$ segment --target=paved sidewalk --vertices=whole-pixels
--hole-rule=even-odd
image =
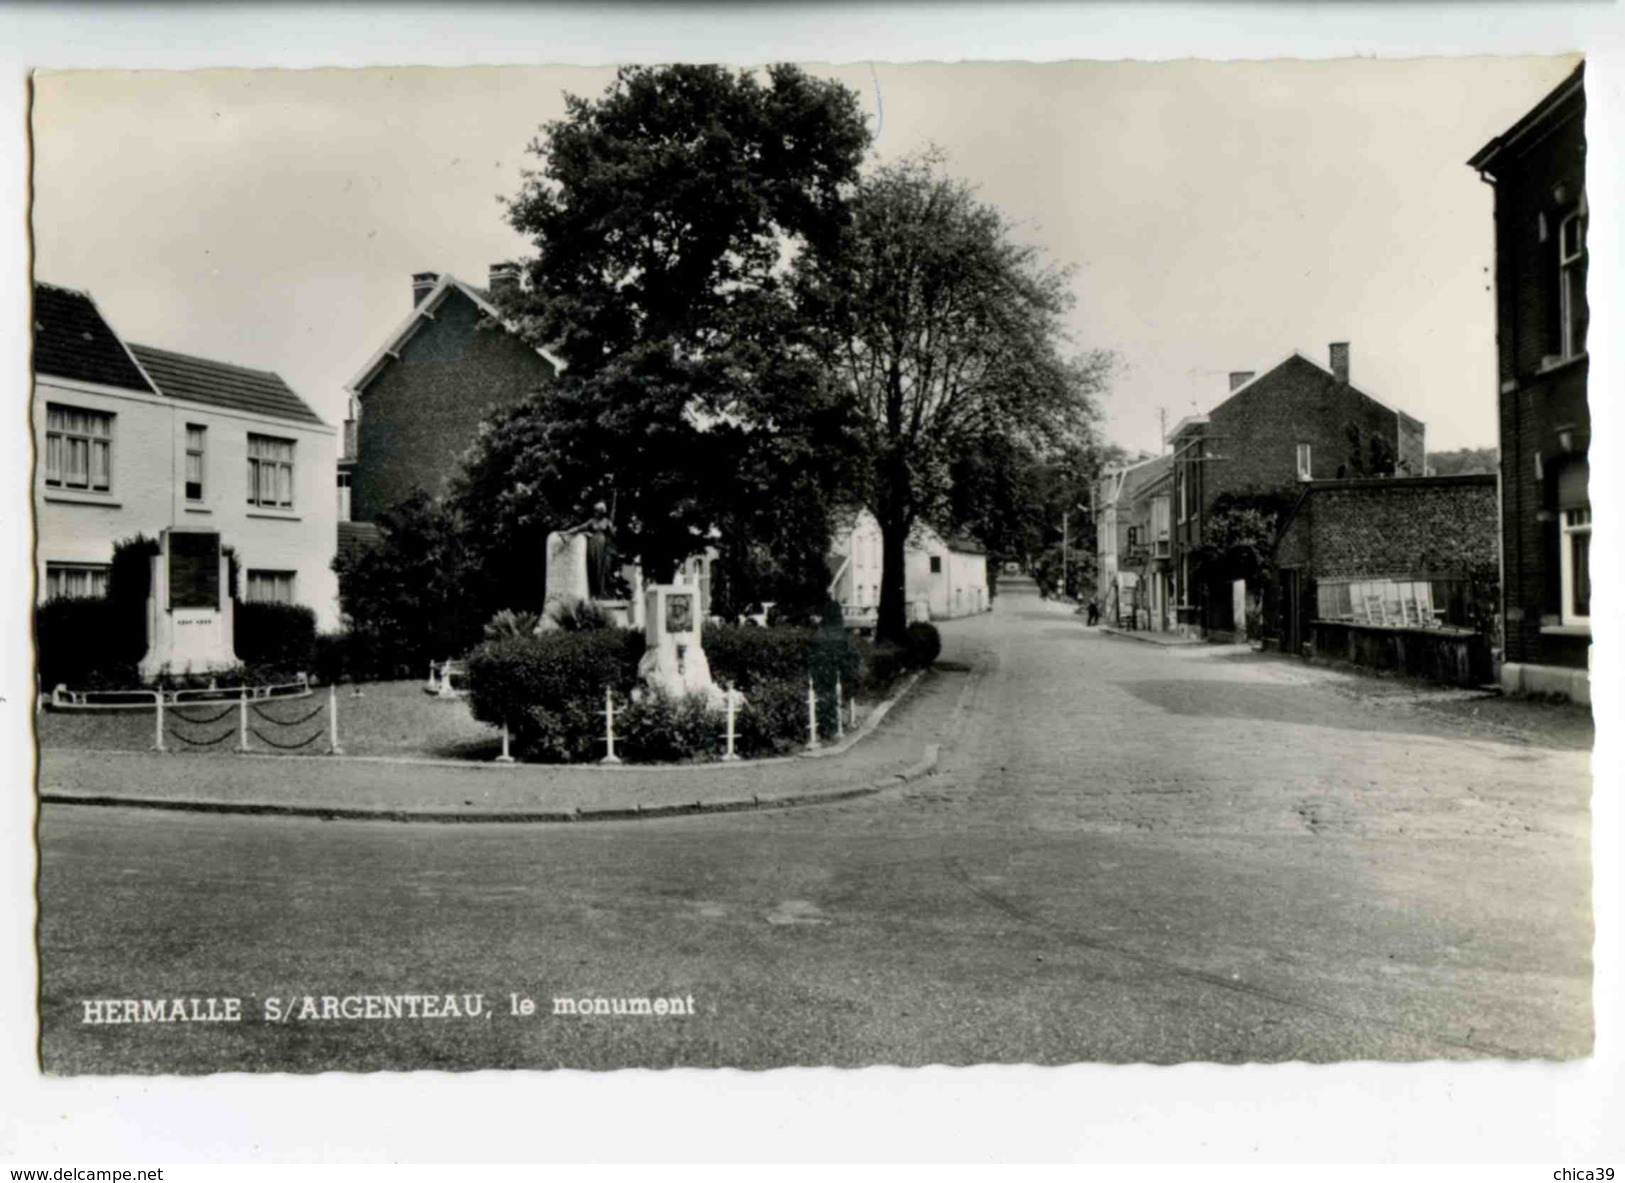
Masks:
[[[44,749],[41,753],[39,787],[44,802],[182,810],[410,821],[528,822],[602,820],[801,805],[862,795],[926,776],[935,768],[934,724],[952,708],[951,696],[937,683],[952,680],[941,674],[927,676],[893,707],[873,733],[836,755],[674,766],[531,765],[312,756],[210,755]]]
[[[1100,633],[1169,647],[1207,645],[1206,641],[1176,633],[1150,630],[1129,630],[1112,626],[1100,625],[1095,626]]]

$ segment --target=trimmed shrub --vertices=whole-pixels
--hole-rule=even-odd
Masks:
[[[315,665],[317,652],[315,613],[309,606],[294,604],[259,602],[242,602],[234,606],[234,649],[239,661],[248,666],[284,671],[290,674],[309,673]]]
[[[864,673],[864,690],[875,696],[882,696],[902,676],[912,667],[910,651],[887,643],[873,645],[869,652]]]
[[[707,624],[702,635],[702,643],[714,680],[721,686],[733,685],[748,694],[755,686],[773,682],[806,682],[815,635],[810,628],[773,627],[765,628],[752,625],[717,625]]]
[[[736,716],[736,753],[746,757],[782,754],[799,749],[805,744],[807,735],[806,694],[805,683],[780,683],[762,686],[747,696],[745,703]],[[825,712],[821,711],[820,732],[825,730]],[[827,719],[829,734],[833,733],[834,719]]]
[[[350,678],[350,635],[343,632],[330,633],[318,633],[314,639],[313,668],[318,682],[327,685],[335,685]]]
[[[712,758],[723,752],[725,720],[721,712],[711,710],[699,695],[673,699],[655,694],[645,694],[616,715],[617,751],[624,759],[640,762],[672,762]]]
[[[940,656],[942,646],[940,634],[937,628],[930,623],[917,621],[906,626],[905,642],[911,663],[919,668],[929,668]]]
[[[547,617],[562,631],[570,632],[606,629],[613,625],[609,615],[598,605],[586,600],[558,601],[547,610]]]
[[[38,606],[35,619],[40,688],[49,691],[59,684],[74,689],[126,688],[140,685],[136,665],[142,654],[138,652],[132,659],[118,651],[129,647],[119,644],[120,613],[112,600],[105,598],[55,598]]]
[[[643,634],[630,630],[608,629],[573,632],[557,631],[540,635],[487,641],[476,647],[467,658],[469,703],[474,718],[497,727],[506,722],[523,755],[534,746],[528,758],[570,758],[577,732],[589,738],[602,732],[592,726],[607,686],[624,697],[631,690],[644,648]],[[584,728],[570,725],[583,717],[588,721]]]

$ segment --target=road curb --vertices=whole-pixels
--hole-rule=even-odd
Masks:
[[[177,812],[299,818],[336,821],[373,821],[442,824],[547,824],[651,820],[663,818],[802,807],[849,800],[878,793],[935,773],[939,758],[939,744],[927,745],[922,759],[904,770],[861,785],[772,796],[755,795],[704,801],[622,805],[570,810],[500,810],[480,811],[426,810],[171,799],[52,793],[40,793],[40,804],[125,808]]]

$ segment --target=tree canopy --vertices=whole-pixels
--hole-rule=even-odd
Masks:
[[[1061,457],[1093,440],[1097,398],[1105,384],[1110,362],[1104,355],[1069,356],[1063,319],[1073,303],[1067,273],[1047,264],[1037,249],[1020,243],[1000,211],[980,202],[968,185],[943,174],[936,159],[926,156],[883,167],[864,180],[853,200],[853,214],[836,251],[799,260],[800,296],[819,329],[814,338],[822,362],[839,383],[859,423],[862,494],[882,527],[883,551],[879,632],[897,638],[905,625],[904,555],[907,537],[917,522],[951,520],[956,478],[969,479],[965,458],[981,456],[984,475],[1009,479],[1022,459]]]

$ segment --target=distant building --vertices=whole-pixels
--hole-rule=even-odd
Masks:
[[[1171,539],[1169,516],[1172,457],[1161,456],[1106,471],[1100,480],[1095,503],[1097,559],[1097,598],[1104,621],[1132,628],[1161,629],[1169,628],[1170,589],[1169,566]]]
[[[452,276],[425,272],[412,276],[412,311],[378,348],[349,385],[349,413],[344,428],[344,449],[337,477],[340,520],[370,522],[417,490],[440,496],[464,452],[474,443],[480,423],[497,411],[517,403],[556,376],[564,364],[549,352],[527,344],[507,324],[490,296],[507,284],[518,283],[517,264],[496,264],[490,269],[490,290],[480,290]]]
[[[140,533],[155,538],[165,527],[215,530],[239,558],[239,598],[302,603],[314,609],[320,628],[333,629],[338,623],[336,578],[330,568],[335,549],[335,508],[331,492],[339,436],[278,375],[122,341],[85,293],[36,282],[34,296],[34,419],[38,586],[40,599],[105,595],[115,543]]]
[[[1508,690],[1563,694],[1588,703],[1591,630],[1588,371],[1586,274],[1588,210],[1585,185],[1584,65],[1526,115],[1468,162],[1495,190],[1496,268],[1504,634],[1503,684]]]
[[[1240,499],[1254,498],[1286,505],[1305,481],[1423,474],[1425,462],[1425,424],[1354,386],[1350,376],[1350,346],[1333,342],[1327,368],[1296,352],[1262,373],[1232,372],[1229,396],[1208,414],[1189,417],[1175,426],[1168,438],[1172,451],[1171,570],[1179,629],[1193,634],[1229,639],[1245,636],[1248,614],[1257,610],[1259,589],[1201,568],[1202,546],[1212,543],[1215,511]]]
[[[912,531],[905,551],[905,597],[908,620],[953,619],[991,609],[985,549],[971,540],[947,539],[923,522]],[[879,523],[868,509],[858,509],[838,520],[832,533],[829,596],[842,606],[844,619],[848,624],[873,625],[878,617],[882,563],[882,539]]]

